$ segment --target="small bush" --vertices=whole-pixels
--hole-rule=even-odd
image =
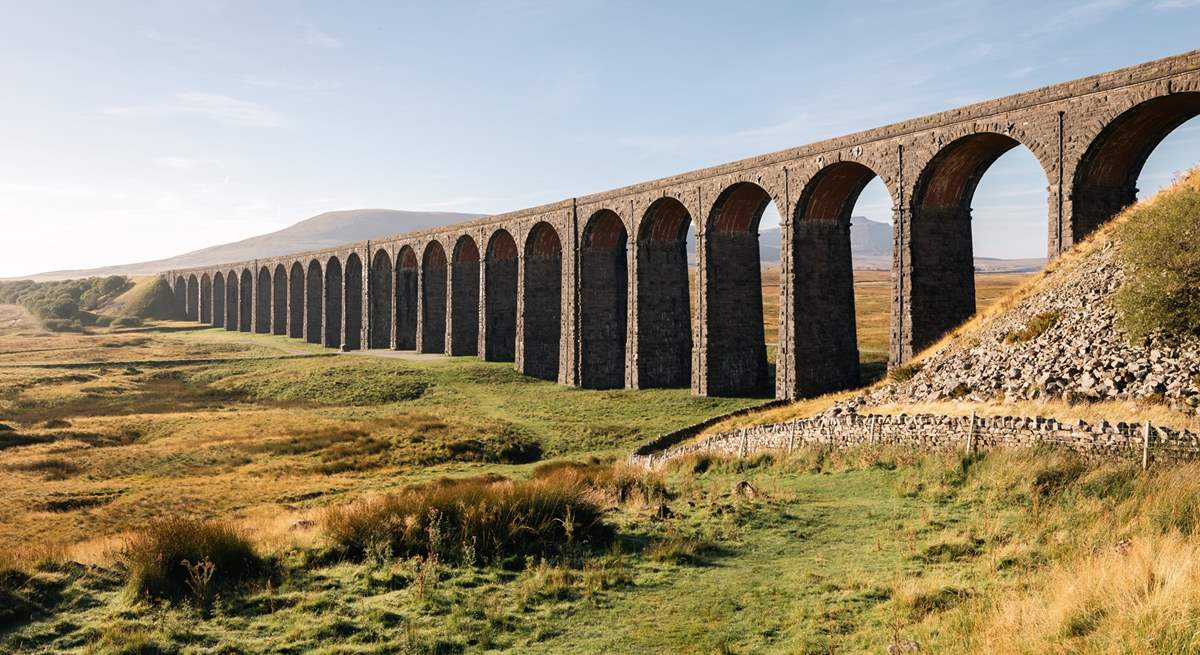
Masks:
[[[1120,227],[1120,254],[1126,269],[1126,279],[1116,296],[1115,302],[1121,326],[1136,340],[1157,332],[1173,335],[1200,335],[1200,190],[1186,184],[1159,195],[1155,201],[1135,208],[1126,223]]]
[[[152,523],[127,541],[121,555],[128,572],[128,589],[137,596],[158,600],[177,601],[191,596],[202,605],[218,590],[234,588],[260,578],[268,572],[268,568],[241,530],[225,523],[181,518],[171,518]]]
[[[608,540],[611,534],[601,519],[601,511],[580,479],[564,476],[518,482],[492,476],[452,479],[410,487],[400,492],[346,506],[330,508],[323,514],[323,528],[330,541],[344,554],[361,560],[369,550],[378,551],[383,547],[393,555],[412,556],[435,555],[444,562],[465,562],[467,552],[474,559],[497,562],[530,556],[545,558],[565,553],[574,546],[597,545]]]
[[[921,364],[911,364],[894,367],[889,373],[889,377],[896,382],[904,382],[913,378],[916,374],[920,372],[921,368]]]
[[[1012,344],[1030,341],[1038,337],[1056,325],[1061,318],[1061,314],[1056,311],[1048,311],[1036,315],[1023,329],[1011,332],[1006,335],[1004,339],[1006,343]]]

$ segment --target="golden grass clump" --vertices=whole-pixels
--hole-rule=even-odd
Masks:
[[[184,518],[170,518],[153,522],[127,540],[120,557],[128,571],[127,589],[136,596],[157,600],[176,601],[191,597],[203,605],[217,590],[234,588],[261,577],[269,570],[266,563],[256,552],[244,531],[228,523]]]
[[[623,463],[611,463],[594,460],[587,462],[557,461],[545,463],[534,468],[531,475],[533,480],[557,480],[563,484],[581,484],[611,504],[651,504],[671,499],[672,495],[661,476],[657,473]]]
[[[431,556],[443,561],[473,564],[481,560],[499,562],[530,556],[551,557],[563,554],[574,546],[597,545],[608,540],[611,532],[601,519],[601,509],[577,474],[556,474],[526,481],[514,481],[494,476],[452,479],[412,486],[398,492],[326,510],[322,518],[323,530],[336,549],[353,558],[404,556]]]

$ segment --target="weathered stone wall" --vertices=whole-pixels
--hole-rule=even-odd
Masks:
[[[720,396],[747,395],[762,391],[768,387],[767,357],[764,337],[758,236],[756,232],[732,232],[714,231],[707,234],[707,254],[709,262],[706,291],[707,317],[703,348],[706,354],[704,361],[708,395]]]
[[[580,387],[606,389],[623,387],[625,382],[625,352],[627,328],[627,302],[628,296],[626,243],[622,242],[611,247],[585,249],[580,255],[580,289],[579,293],[580,319]]]
[[[630,456],[631,463],[651,467],[686,456],[707,453],[742,457],[766,451],[791,451],[799,447],[813,445],[840,448],[869,445],[887,445],[930,451],[1042,446],[1069,450],[1088,458],[1142,460],[1144,454],[1148,463],[1185,461],[1200,458],[1200,434],[1184,430],[1123,423],[1088,424],[1082,421],[1065,422],[1039,417],[954,417],[930,415],[847,415],[827,416],[729,431],[693,443],[662,450],[640,449]]]
[[[557,380],[559,375],[562,305],[561,283],[562,267],[562,256],[549,253],[529,255],[525,260],[523,285],[524,331],[522,371],[526,375],[548,380]]]
[[[485,264],[485,294],[483,305],[485,309],[483,358],[487,361],[514,361],[515,355],[517,297],[518,291],[518,262],[514,246],[513,252],[507,258],[489,257]]]
[[[450,338],[449,354],[457,356],[478,355],[480,294],[480,264],[478,251],[471,249],[469,254],[465,254],[453,264],[451,285],[452,291]]]
[[[636,384],[636,388],[681,387],[690,384],[691,372],[692,335],[686,243],[683,238],[669,240],[645,239],[637,243],[637,295]]]
[[[445,252],[439,243],[434,242],[427,248],[421,272],[421,294],[419,300],[421,311],[420,341],[417,348],[421,353],[441,353],[445,351],[447,284],[447,262]]]

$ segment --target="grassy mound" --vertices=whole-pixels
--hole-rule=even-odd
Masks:
[[[233,364],[209,369],[193,377],[195,382],[212,383],[215,388],[244,395],[260,401],[307,404],[364,406],[415,400],[423,395],[431,382],[423,372],[388,361],[359,361],[349,362],[321,358],[312,360],[290,360],[282,362]]]
[[[140,319],[168,319],[179,318],[172,289],[165,280],[156,276],[135,279],[132,287],[113,300],[104,308],[107,313]]]

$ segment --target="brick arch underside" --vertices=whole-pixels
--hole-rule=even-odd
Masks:
[[[971,224],[972,200],[979,182],[994,162],[1007,152],[1022,145],[1021,141],[1009,135],[992,132],[980,132],[961,137],[942,148],[924,167],[914,188],[907,246],[907,263],[911,268],[908,284],[909,339],[914,354],[930,345],[974,314],[976,306],[973,245]]]
[[[1076,168],[1072,188],[1072,236],[1074,242],[1078,242],[1136,200],[1138,194],[1137,181],[1147,160],[1160,143],[1179,126],[1200,114],[1200,92],[1190,91],[1145,100],[1110,119],[1085,151]]]
[[[522,373],[529,376],[555,381],[559,378],[562,305],[562,252],[561,241],[556,230],[547,223],[537,223],[530,232],[525,244],[525,261],[523,303],[523,314]]]
[[[394,276],[391,256],[383,249],[376,252],[372,259],[368,277],[369,327],[368,348],[391,348],[394,316],[393,306],[395,295],[393,288]]]
[[[447,259],[445,251],[440,242],[434,241],[429,243],[424,252],[421,271],[421,332],[420,351],[424,353],[445,353],[445,347],[447,307]]]
[[[763,211],[773,199],[765,189],[751,182],[740,182],[732,185],[719,195],[710,212],[704,237],[706,275],[704,288],[705,314],[705,385],[708,395],[719,396],[753,395],[770,388],[769,369],[764,334],[763,307],[758,227]]]
[[[687,235],[693,219],[684,204],[675,198],[663,197],[651,204],[639,225],[636,250],[637,266],[636,292],[637,296],[636,365],[638,388],[675,387],[688,387],[691,380],[692,335],[687,246]]]
[[[265,267],[258,269],[257,276],[256,292],[254,296],[255,306],[254,310],[253,331],[257,333],[269,333],[272,310],[273,285],[270,270]]]
[[[419,278],[419,266],[414,250],[406,245],[399,252],[395,268],[394,297],[396,332],[395,350],[416,350],[417,344]]]
[[[472,237],[464,235],[458,239],[455,247],[451,269],[451,298],[449,355],[457,356],[478,355],[480,279],[480,255],[476,242]]]
[[[788,374],[794,377],[786,382],[796,396],[809,396],[854,386],[859,383],[859,356],[855,318],[853,265],[850,232],[852,212],[861,193],[877,175],[869,166],[853,161],[841,161],[818,171],[802,190],[793,222],[792,252],[793,318],[792,322],[794,367]]]
[[[627,333],[628,279],[627,254],[627,232],[619,216],[611,210],[603,210],[593,215],[585,226],[579,264],[579,308],[580,360],[579,382],[581,387],[604,389],[624,387]]]
[[[512,362],[515,358],[516,322],[518,283],[518,251],[514,240],[510,233],[499,229],[489,240],[484,265],[484,316],[483,356],[486,361],[497,361]]]

